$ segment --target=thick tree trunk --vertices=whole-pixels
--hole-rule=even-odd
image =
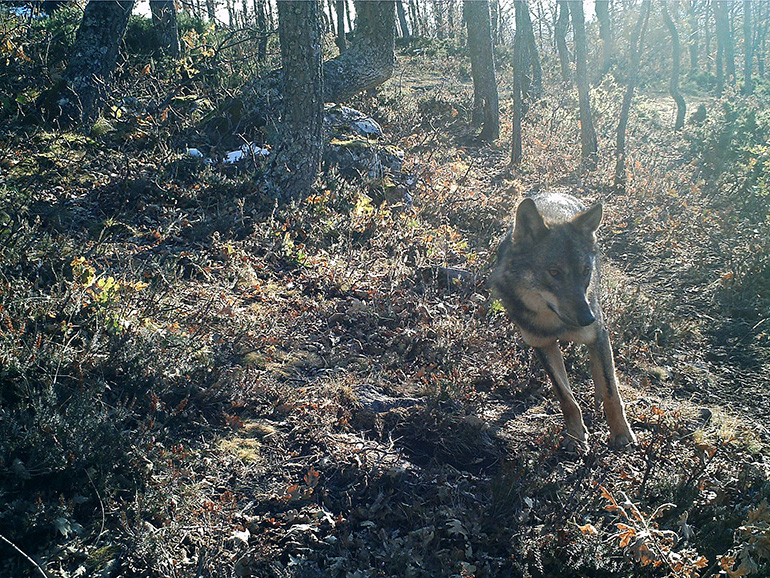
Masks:
[[[612,42],[612,34],[609,7],[610,7],[610,0],[596,0],[595,7],[596,16],[599,23],[599,33],[601,44],[601,52],[600,61],[595,80],[596,84],[600,83],[603,78],[610,70],[613,49]]]
[[[625,159],[626,154],[625,147],[626,132],[632,98],[638,79],[641,56],[645,31],[649,18],[651,6],[651,0],[643,0],[640,14],[632,36],[630,50],[630,65],[628,79],[628,85],[622,102],[620,118],[617,131],[616,154],[616,163],[614,179],[614,184],[617,189],[625,189],[626,182]]]
[[[744,79],[743,94],[748,95],[753,93],[752,65],[753,57],[752,18],[752,2],[749,0],[744,0],[743,5],[743,16],[744,20],[743,24],[744,42]]]
[[[281,140],[273,159],[270,173],[281,197],[285,199],[300,199],[308,194],[320,167],[323,147],[322,130],[323,106],[323,77],[319,5],[316,0],[279,0],[277,4],[279,17],[279,31],[281,50],[284,113],[280,128]]]
[[[350,45],[345,52],[336,58],[324,62],[324,98],[326,102],[339,102],[347,100],[359,92],[373,88],[388,80],[392,75],[395,63],[395,2],[391,0],[371,1],[361,0],[354,3],[357,15],[356,25]]]
[[[87,127],[91,126],[99,116],[110,86],[112,75],[116,66],[119,49],[134,4],[133,0],[122,1],[114,0],[105,1],[91,0],[85,7],[82,18],[62,81],[59,85],[41,96],[39,103],[44,112],[66,125],[82,123]]]
[[[471,62],[471,68],[474,86],[474,96],[473,119],[475,124],[483,124],[479,139],[487,141],[496,140],[499,136],[499,106],[490,23],[489,5],[487,0],[465,0],[463,10],[468,32],[468,46]]]
[[[520,61],[524,68],[523,84],[524,98],[534,100],[542,97],[542,71],[527,0],[514,0],[516,35],[521,34],[521,54],[523,59]]]
[[[179,57],[180,53],[180,45],[177,21],[177,15],[174,0],[150,0],[150,6],[154,32],[158,46],[163,53],[175,59]]]
[[[576,0],[569,3],[569,7],[574,34],[576,73],[576,79],[579,101],[581,146],[581,157],[585,168],[590,170],[596,167],[598,146],[596,134],[593,123],[590,99],[587,65],[587,52],[583,0]]]
[[[686,102],[679,90],[679,81],[681,52],[679,35],[675,24],[670,16],[666,2],[661,2],[661,8],[664,22],[670,33],[672,40],[672,67],[671,76],[669,84],[669,93],[676,103],[677,107],[677,111],[674,130],[677,131],[683,128],[686,114]]]
[[[557,4],[558,12],[558,18],[555,23],[554,29],[556,46],[560,63],[561,76],[563,81],[567,82],[571,81],[570,57],[566,39],[567,32],[569,25],[569,9],[567,4],[567,0],[558,0]]]

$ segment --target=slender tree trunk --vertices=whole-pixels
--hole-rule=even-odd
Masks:
[[[89,129],[99,116],[110,87],[112,75],[116,67],[120,44],[123,38],[134,3],[134,0],[122,1],[115,0],[105,1],[92,0],[86,5],[76,36],[62,82],[48,93],[42,95],[39,104],[49,115],[55,117],[65,125],[82,123]]]
[[[536,100],[542,96],[542,71],[529,9],[528,0],[514,0],[516,31],[517,36],[521,31],[521,51],[525,72],[522,78],[524,92],[523,97],[530,100]]]
[[[599,84],[603,78],[610,70],[613,49],[612,42],[612,34],[609,7],[610,9],[610,0],[596,0],[595,7],[596,16],[599,23],[599,33],[601,44],[601,54],[599,67],[595,79],[595,83]]]
[[[681,52],[679,35],[676,26],[669,13],[667,3],[662,1],[661,6],[664,22],[669,31],[672,41],[672,67],[671,76],[669,84],[669,93],[674,100],[677,106],[677,111],[674,130],[678,132],[684,125],[686,110],[686,102],[679,90],[679,81]]]
[[[697,71],[699,64],[699,31],[698,16],[695,7],[695,0],[690,0],[687,5],[687,20],[688,34],[687,43],[690,63],[689,66],[691,73]]]
[[[322,129],[323,107],[323,77],[319,5],[316,0],[279,0],[277,4],[279,19],[279,33],[281,50],[284,114],[280,127],[281,141],[272,161],[271,176],[280,196],[285,199],[300,199],[308,194],[319,170],[323,148]]]
[[[517,28],[514,38],[513,55],[513,85],[512,89],[513,95],[511,156],[511,166],[515,168],[519,166],[523,158],[522,129],[522,125],[524,114],[524,92],[523,88],[524,72],[523,39]]]
[[[743,10],[744,56],[744,81],[743,94],[748,95],[753,94],[752,64],[753,58],[752,19],[752,2],[749,0],[744,0],[743,5]]]
[[[725,86],[726,62],[726,47],[729,42],[729,38],[730,34],[726,0],[713,0],[712,5],[714,16],[717,45],[716,63],[716,93],[721,96]]]
[[[180,45],[178,31],[176,8],[173,0],[150,0],[150,6],[154,32],[157,44],[161,51],[172,58],[178,58],[180,54]]]
[[[420,26],[419,16],[416,4],[416,0],[409,0],[409,8],[411,16],[412,24],[413,29],[412,30],[413,34],[418,37],[422,35],[422,30]]]
[[[404,7],[403,0],[397,0],[396,3],[397,12],[401,30],[402,36],[406,39],[410,39],[410,32]]]
[[[478,139],[486,141],[496,140],[499,136],[499,103],[490,26],[489,4],[487,0],[465,0],[463,8],[464,17],[466,21],[468,36],[468,46],[471,62],[471,67],[474,86],[474,99],[473,116],[475,125],[484,123]]]
[[[571,79],[570,57],[566,39],[567,31],[569,24],[569,10],[567,0],[560,0],[557,2],[558,16],[554,27],[556,44],[560,65],[562,80],[569,83]]]
[[[625,146],[626,132],[632,98],[638,80],[638,76],[645,31],[649,19],[651,0],[643,0],[640,14],[631,39],[630,56],[630,64],[628,84],[622,103],[620,118],[617,131],[616,154],[616,163],[614,179],[614,184],[617,189],[624,190],[626,183],[625,159],[626,153]]]
[[[769,16],[766,11],[767,6],[761,3],[756,6],[757,10],[756,26],[757,30],[756,32],[755,51],[757,58],[757,72],[760,78],[764,78],[765,74],[765,62],[766,42],[767,32],[770,25]]]
[[[736,84],[737,80],[734,49],[734,35],[733,31],[734,19],[731,9],[732,5],[732,0],[725,0],[725,11],[727,15],[727,20],[728,24],[727,29],[725,49],[725,59],[726,67],[725,71],[726,77],[726,81],[733,86]]]
[[[269,31],[267,20],[267,0],[257,0],[256,11],[257,25],[257,29],[260,36],[257,45],[257,56],[259,62],[265,62],[267,58],[267,50]]]
[[[704,28],[704,42],[706,66],[706,71],[710,76],[712,68],[711,47],[711,37],[712,35],[710,27],[710,14],[712,10],[711,2],[710,1],[705,4],[703,24]]]
[[[209,22],[216,22],[216,9],[215,0],[206,0],[206,4],[207,14]]]
[[[436,38],[440,40],[445,39],[444,9],[443,0],[432,0],[435,21],[436,27]]]
[[[337,0],[335,4],[337,19],[337,34],[335,42],[341,54],[346,48],[345,21],[345,15],[346,7],[345,0]]]
[[[347,25],[347,30],[352,31],[354,28],[352,17],[353,11],[351,8],[351,4],[355,5],[354,4],[354,0],[343,0],[346,4],[344,12],[345,12]]]
[[[342,102],[360,92],[378,86],[391,77],[395,63],[395,2],[391,0],[371,1],[360,0],[355,3],[357,16],[356,25],[350,45],[346,51],[336,58],[324,62],[324,98],[326,102]]]
[[[596,133],[594,128],[590,100],[587,64],[587,52],[583,0],[576,0],[569,3],[569,7],[574,35],[576,71],[576,81],[579,99],[581,146],[581,157],[585,168],[591,170],[596,167],[598,146]]]

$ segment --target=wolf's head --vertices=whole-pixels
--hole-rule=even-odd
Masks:
[[[563,324],[572,327],[585,327],[593,324],[598,314],[598,301],[592,294],[598,276],[596,258],[596,233],[602,218],[602,205],[598,203],[585,210],[577,210],[565,204],[543,202],[540,210],[533,199],[527,198],[518,205],[514,228],[502,243],[498,253],[498,265],[492,281],[515,321],[529,322],[533,329],[537,326],[549,326],[547,312],[553,312]],[[517,312],[523,305],[530,319],[523,319],[525,312]]]

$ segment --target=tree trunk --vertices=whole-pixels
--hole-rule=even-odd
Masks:
[[[403,3],[403,0],[397,0],[396,5],[402,36],[406,39],[410,39],[410,32]]]
[[[715,28],[717,43],[716,68],[716,93],[721,96],[725,86],[726,60],[726,47],[729,42],[730,34],[726,0],[713,0],[712,5],[714,14]]]
[[[267,0],[257,0],[256,12],[257,24],[257,29],[259,34],[259,38],[257,44],[257,57],[259,62],[265,62],[267,58],[267,49],[269,33],[269,29],[267,19]]]
[[[576,79],[579,101],[581,142],[581,157],[585,168],[590,170],[596,167],[597,159],[598,144],[593,122],[590,100],[587,66],[587,52],[583,0],[569,1],[569,7],[574,34],[576,73]]]
[[[698,69],[699,55],[699,30],[698,15],[695,9],[696,3],[692,0],[687,4],[687,16],[688,36],[687,41],[690,64],[690,73],[694,73]]]
[[[178,30],[176,9],[174,4],[174,0],[150,0],[150,6],[154,32],[157,44],[161,52],[175,59],[179,57],[180,53],[180,44]]]
[[[211,22],[216,22],[216,11],[215,0],[206,0],[206,5],[208,20]]]
[[[514,0],[516,35],[521,34],[521,54],[522,58],[520,62],[524,67],[524,74],[522,78],[523,97],[529,100],[536,100],[542,96],[542,71],[527,0]]]
[[[335,42],[341,54],[346,48],[345,21],[345,13],[346,7],[345,0],[336,0],[335,4],[337,19],[337,34]]]
[[[343,54],[324,63],[324,98],[326,102],[339,102],[347,100],[359,92],[373,88],[388,80],[392,75],[395,63],[395,2],[391,0],[374,1],[360,0],[354,3],[357,15],[356,25],[350,45]]]
[[[411,16],[413,30],[412,28],[412,32],[413,34],[418,37],[422,34],[419,19],[419,15],[417,9],[416,0],[409,0],[409,9]]]
[[[110,86],[112,75],[116,66],[119,49],[135,0],[113,0],[107,1],[91,0],[85,7],[62,81],[59,85],[42,95],[39,104],[43,112],[56,118],[65,125],[82,123],[89,129],[99,116]]]
[[[610,0],[596,0],[595,7],[596,16],[599,23],[599,33],[601,44],[601,53],[600,62],[595,80],[595,84],[599,84],[603,78],[609,71],[611,66],[612,52],[612,34],[609,7],[610,7]]]
[[[672,67],[671,76],[669,84],[669,93],[676,103],[677,107],[677,111],[674,130],[677,131],[683,128],[686,114],[686,102],[679,90],[680,58],[680,41],[678,32],[676,26],[669,13],[667,3],[662,1],[661,6],[664,22],[669,31],[672,41]]]
[[[317,0],[279,0],[277,4],[279,19],[279,31],[282,65],[282,82],[284,113],[280,127],[281,141],[274,155],[270,169],[271,176],[280,196],[284,199],[300,199],[307,195],[320,167],[323,147],[322,130],[323,108],[323,70],[321,65],[322,51],[319,6]]]
[[[445,39],[445,34],[444,13],[443,0],[432,0],[434,16],[435,20],[436,28],[436,38],[440,40]]]
[[[567,4],[567,0],[560,0],[557,2],[558,12],[558,17],[554,29],[556,45],[560,63],[561,74],[563,81],[570,82],[571,78],[570,61],[570,56],[566,40],[567,30],[569,26],[569,9]]]
[[[522,130],[522,125],[524,114],[523,82],[524,74],[524,65],[523,61],[524,57],[522,48],[523,42],[522,36],[517,29],[514,37],[513,56],[513,85],[512,89],[513,95],[512,135],[511,148],[511,166],[515,168],[519,166],[523,157]]]
[[[624,190],[626,183],[625,158],[625,148],[626,130],[634,91],[638,80],[639,68],[645,32],[649,18],[651,4],[651,0],[643,0],[639,17],[632,36],[630,50],[630,65],[627,88],[622,102],[620,118],[617,131],[616,154],[616,163],[614,179],[614,184],[617,189]]]
[[[753,93],[752,65],[753,55],[752,20],[752,2],[749,0],[744,0],[743,5],[743,16],[744,20],[743,24],[744,40],[744,81],[743,94],[748,95]]]
[[[756,6],[757,11],[756,26],[755,52],[757,61],[757,73],[760,78],[764,78],[765,74],[765,60],[766,40],[768,28],[770,24],[768,16],[765,12],[766,6],[761,3]]]
[[[733,86],[736,84],[737,80],[734,49],[734,38],[733,29],[734,19],[731,8],[732,4],[732,0],[725,0],[725,10],[727,17],[727,31],[725,49],[725,61],[726,67],[725,71],[726,77],[726,81]]]
[[[471,62],[471,68],[474,86],[474,95],[473,118],[474,124],[484,124],[478,138],[485,141],[496,140],[499,136],[499,106],[490,23],[489,5],[487,0],[464,0],[463,12],[467,27],[468,37],[468,46]]]

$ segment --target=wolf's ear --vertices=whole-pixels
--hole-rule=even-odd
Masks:
[[[548,230],[542,216],[538,210],[534,201],[530,198],[526,198],[518,205],[513,235],[513,241],[519,243],[535,242],[542,238]]]
[[[595,233],[601,223],[603,214],[603,208],[601,203],[594,203],[591,207],[575,216],[571,221],[573,225],[578,231],[587,235],[591,238],[595,240]]]

